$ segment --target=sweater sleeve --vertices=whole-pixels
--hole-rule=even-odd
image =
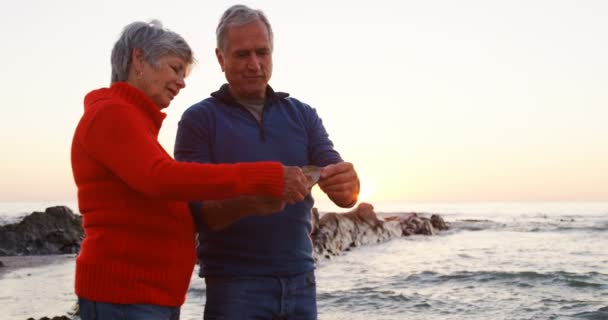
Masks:
[[[305,104],[302,104],[305,119],[309,138],[309,148],[308,152],[310,159],[310,163],[319,166],[325,166],[343,161],[339,153],[334,148],[333,142],[330,139],[321,119],[318,115],[315,109]]]
[[[88,153],[132,188],[146,195],[174,200],[211,200],[229,198],[244,195],[254,195],[281,196],[283,189],[283,168],[279,162],[269,162],[226,164],[219,165],[177,162],[163,149],[150,129],[146,127],[143,117],[137,110],[118,105],[111,105],[99,109],[90,119],[84,129],[80,142]]]

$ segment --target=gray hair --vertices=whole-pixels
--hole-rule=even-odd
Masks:
[[[127,80],[129,71],[132,61],[132,51],[137,48],[142,49],[145,61],[154,66],[158,66],[158,62],[161,57],[168,54],[173,54],[181,58],[190,65],[195,62],[191,48],[185,40],[178,34],[163,27],[162,23],[157,20],[152,20],[148,23],[139,21],[131,23],[124,28],[111,53],[111,63],[112,67],[111,78],[111,83]]]
[[[220,20],[216,30],[217,48],[224,51],[226,44],[226,35],[229,27],[240,26],[259,20],[266,26],[269,36],[271,51],[273,47],[273,34],[271,26],[265,14],[260,10],[250,8],[244,5],[233,5],[224,12]]]

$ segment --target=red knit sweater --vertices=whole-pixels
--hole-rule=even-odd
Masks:
[[[175,162],[158,143],[157,136],[165,115],[144,93],[125,83],[115,83],[111,87],[92,91],[85,98],[85,111],[76,129],[72,145],[72,169],[78,192],[78,200],[86,236],[76,263],[75,292],[80,297],[97,301],[116,303],[139,303],[178,306],[183,304],[195,262],[195,233],[191,215],[185,201],[217,199],[256,194],[280,197],[283,189],[283,170],[281,164],[274,162],[220,165]]]

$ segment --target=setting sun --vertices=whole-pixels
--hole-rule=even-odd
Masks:
[[[376,189],[375,182],[368,177],[364,175],[359,175],[360,185],[360,191],[358,197],[358,201],[361,202],[370,202],[375,193]]]

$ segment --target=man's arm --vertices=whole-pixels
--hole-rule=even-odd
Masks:
[[[276,198],[265,197],[248,196],[218,201],[204,201],[200,214],[202,221],[206,224],[208,228],[214,231],[220,230],[245,217],[255,215],[269,215],[283,210],[286,203]]]
[[[319,186],[336,205],[345,208],[353,207],[356,203],[360,189],[360,181],[352,163],[346,162],[341,162],[329,165],[323,168],[322,168],[319,182]]]
[[[307,129],[310,140],[309,156],[312,164],[319,166],[323,166],[319,182],[320,187],[336,205],[345,208],[353,207],[356,203],[360,188],[360,183],[356,172],[352,163],[344,162],[334,147],[324,126],[322,121],[315,110],[304,103],[302,110],[306,116]]]

